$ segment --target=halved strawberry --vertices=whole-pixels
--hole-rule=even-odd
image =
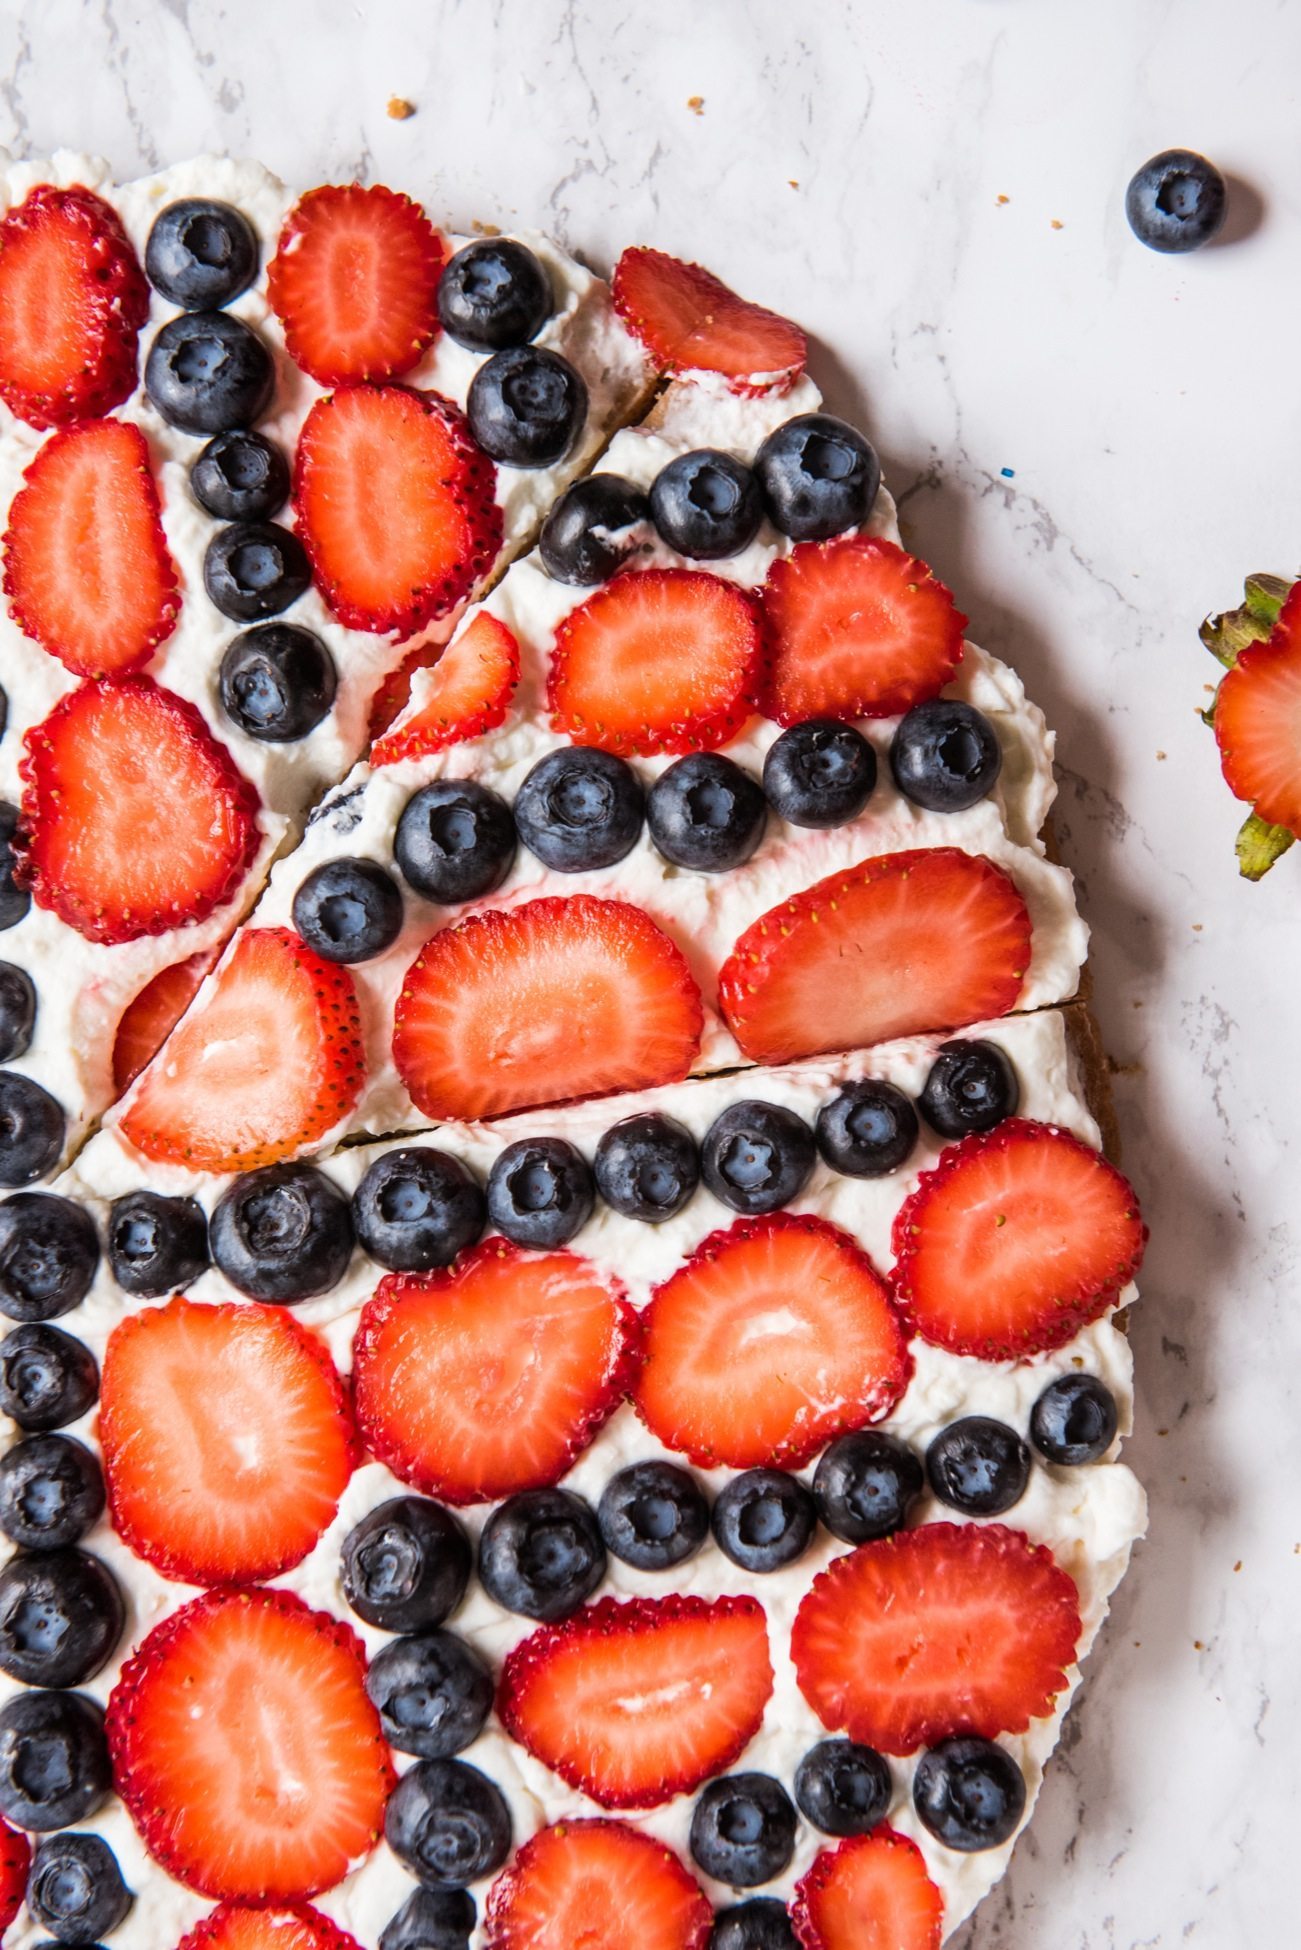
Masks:
[[[1117,1301],[1119,1292],[1138,1270],[1146,1235],[1132,1187],[1114,1167],[1072,1134],[1054,1126],[1011,1117],[986,1134],[972,1135],[946,1148],[895,1216],[893,1236],[896,1291],[910,1322],[923,1339],[960,1354],[991,1360],[1019,1360],[1060,1347]]]
[[[113,1050],[113,1077],[116,1094],[124,1092],[155,1055],[189,1005],[220,954],[220,947],[200,952],[160,971],[137,993],[119,1018]]]
[[[673,1595],[663,1599],[599,1600],[559,1625],[545,1626],[520,1643],[504,1662],[497,1708],[508,1733],[563,1779],[606,1808],[645,1808],[659,1805],[726,1770],[758,1732],[773,1683],[764,1610],[753,1596],[706,1599]]]
[[[939,1950],[943,1934],[944,1898],[928,1874],[922,1853],[912,1841],[883,1824],[869,1833],[852,1836],[833,1848],[823,1848],[797,1886],[792,1912],[793,1929],[803,1950]]]
[[[324,387],[352,380],[382,381],[412,370],[438,333],[437,288],[446,255],[444,243],[419,204],[382,186],[353,185],[325,186],[306,193],[289,213],[267,273],[268,300],[284,325],[287,348],[298,365]]]
[[[623,251],[615,270],[612,289],[615,309],[659,364],[670,372],[701,370],[722,374],[736,393],[786,392],[805,369],[808,342],[802,329],[792,321],[741,298],[705,268],[648,247],[631,247]]]
[[[132,1549],[169,1577],[204,1586],[270,1579],[300,1562],[332,1520],[354,1464],[355,1439],[344,1391],[325,1345],[279,1308],[248,1303],[213,1306],[177,1299],[124,1317],[109,1336],[102,1369],[99,1430],[112,1524]]]
[[[457,1504],[491,1499],[557,1482],[624,1397],[630,1368],[633,1316],[623,1297],[585,1260],[568,1252],[530,1254],[496,1236],[463,1254],[451,1268],[422,1275],[388,1275],[363,1309],[354,1344],[353,1383],[357,1418],[369,1451],[412,1486]]]
[[[143,1075],[120,1120],[123,1133],[146,1157],[208,1171],[242,1171],[292,1156],[319,1142],[356,1104],[366,1078],[361,1015],[351,972],[314,954],[291,929],[250,929],[240,936],[202,1007],[187,1012],[158,1060]]]
[[[475,444],[461,411],[440,395],[393,386],[347,386],[313,404],[299,435],[294,484],[297,525],[324,599],[342,623],[357,630],[410,635],[457,606],[492,565],[502,542],[502,513],[494,497],[495,469]]]
[[[368,724],[368,735],[373,745],[409,706],[412,682],[417,672],[434,668],[442,658],[447,647],[446,641],[436,635],[424,637],[408,650],[399,663],[382,677],[372,695]]]
[[[800,1605],[791,1634],[791,1653],[801,1691],[826,1726],[892,1755],[902,1756],[955,1734],[1023,1733],[1031,1721],[1051,1712],[1075,1655],[1082,1624],[1076,1585],[1047,1549],[1006,1525],[931,1523],[859,1547],[837,1558],[817,1576]]]
[[[138,674],[107,683],[87,682],[61,699],[43,722],[28,731],[19,771],[26,782],[21,811],[19,875],[35,900],[93,942],[117,943],[158,934],[204,919],[232,895],[259,849],[258,798],[192,704]]]
[[[565,617],[554,636],[548,685],[548,702],[555,728],[578,742],[622,754],[680,753],[718,747],[734,735],[752,713],[762,654],[762,634],[755,604],[747,592],[707,572],[668,567],[624,574],[605,584]]]
[[[703,1019],[699,990],[680,950],[640,909],[625,903],[582,895],[544,898],[509,910],[487,910],[433,936],[408,970],[395,1009],[393,1059],[418,1109],[435,1120],[492,1118],[523,1109],[685,1079],[697,1050]]]
[[[533,1834],[491,1888],[487,1901],[485,1950],[629,1950],[705,1950],[712,1919],[711,1905],[676,1855],[659,1841],[616,1820],[570,1819]]]
[[[1031,922],[1024,900],[1011,878],[988,859],[946,847],[880,855],[823,880],[760,917],[742,933],[719,974],[720,1010],[743,1053],[755,1063],[772,1064],[917,1034],[957,1028],[1006,1013],[1018,1000],[1031,956]]]
[[[957,610],[951,594],[924,563],[886,539],[858,534],[798,545],[788,557],[776,557],[768,571],[762,598],[770,634],[770,661],[762,701],[764,712],[786,726],[815,715],[845,719],[894,716],[937,694],[961,661],[966,617]]]
[[[1214,706],[1213,724],[1225,779],[1236,796],[1251,804],[1260,820],[1284,827],[1301,838],[1301,582],[1292,585],[1269,638],[1243,649],[1220,683]]]
[[[127,398],[136,384],[137,335],[149,315],[148,286],[114,209],[86,188],[59,189],[41,184],[0,220],[0,397],[15,415],[37,428],[60,426],[108,412]]]
[[[89,422],[52,435],[26,470],[23,487],[12,502],[5,542],[4,588],[15,620],[25,633],[79,676],[116,675],[142,666],[173,630],[180,608],[176,574],[162,530],[160,504],[143,435],[136,426],[113,419]]]
[[[835,1435],[880,1419],[899,1399],[912,1371],[904,1333],[885,1282],[850,1235],[820,1218],[778,1213],[713,1232],[656,1292],[642,1315],[643,1363],[633,1389],[636,1410],[660,1440],[705,1467],[802,1466]]]
[[[426,678],[412,680],[419,665],[412,668],[406,681],[416,696],[416,708],[374,746],[370,760],[377,767],[429,754],[466,739],[478,737],[503,722],[520,675],[519,644],[510,630],[492,614],[481,610],[452,638]]]
[[[382,1830],[386,1800],[395,1778],[377,1714],[366,1694],[362,1643],[348,1627],[283,1590],[251,1589],[214,1591],[193,1600],[155,1627],[124,1666],[109,1699],[106,1723],[116,1785],[149,1852],[177,1879],[206,1896],[257,1904],[289,1903],[332,1886],[373,1849]]]
[[[361,1950],[355,1938],[338,1928],[318,1910],[304,1904],[285,1909],[256,1908],[222,1902],[187,1933],[176,1950]]]
[[[31,1858],[31,1847],[27,1837],[0,1819],[0,1934],[7,1930],[22,1906]]]

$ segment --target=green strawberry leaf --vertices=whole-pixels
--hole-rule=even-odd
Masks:
[[[1254,882],[1259,881],[1275,862],[1293,843],[1295,836],[1288,828],[1266,822],[1254,811],[1248,815],[1237,836],[1236,851],[1241,875]]]

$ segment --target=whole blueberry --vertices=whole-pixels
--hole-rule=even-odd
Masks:
[[[657,1225],[671,1218],[689,1202],[699,1182],[699,1156],[692,1134],[666,1114],[640,1113],[620,1121],[604,1133],[598,1143],[594,1161],[594,1176],[603,1200],[623,1216]]]
[[[329,961],[350,964],[375,958],[395,942],[403,926],[403,898],[393,878],[375,862],[361,857],[329,860],[310,872],[299,885],[292,903],[294,927],[309,947]]]
[[[720,753],[692,753],[673,762],[654,782],[647,797],[647,819],[652,837],[662,855],[677,866],[715,873],[734,868],[750,858],[761,842],[768,811],[762,788],[753,777]]]
[[[712,1527],[715,1540],[726,1555],[742,1569],[759,1574],[774,1573],[800,1558],[811,1542],[817,1523],[817,1508],[810,1492],[799,1479],[775,1468],[754,1468],[731,1479],[720,1492],[713,1506]]]
[[[114,1852],[100,1836],[67,1832],[37,1845],[27,1885],[27,1906],[35,1921],[56,1934],[61,1945],[90,1946],[117,1928],[129,1912],[133,1898],[124,1881]]]
[[[217,530],[208,544],[204,558],[204,585],[209,598],[220,613],[237,622],[251,623],[279,614],[297,600],[311,584],[311,571],[303,545],[292,531],[271,522],[238,522]]]
[[[522,1246],[544,1250],[565,1246],[585,1224],[594,1206],[594,1188],[591,1170],[575,1147],[563,1139],[541,1138],[510,1143],[494,1160],[487,1183],[487,1207],[489,1222],[509,1240]]]
[[[31,978],[26,971],[11,963],[0,961],[0,1062],[8,1062],[24,1054],[30,1045],[36,1015],[36,991]]]
[[[166,206],[155,219],[146,244],[145,270],[151,284],[170,302],[189,311],[220,308],[244,291],[257,275],[259,246],[253,227],[241,211],[226,203],[189,197]]]
[[[1027,1485],[1031,1464],[1030,1453],[1024,1441],[1008,1425],[987,1416],[971,1415],[951,1423],[933,1439],[926,1452],[926,1474],[934,1496],[949,1506],[972,1515],[998,1515],[1010,1509],[1019,1501]]]
[[[13,1328],[0,1343],[0,1409],[26,1431],[40,1431],[58,1428],[79,1419],[93,1404],[98,1394],[98,1368],[88,1347],[54,1326],[37,1322]]]
[[[706,1874],[733,1887],[752,1887],[772,1880],[788,1866],[794,1850],[796,1811],[787,1793],[776,1779],[760,1772],[743,1772],[709,1781],[693,1807],[690,1829],[690,1850],[695,1861]]]
[[[744,1100],[728,1106],[711,1124],[701,1147],[702,1174],[709,1190],[729,1208],[747,1215],[767,1214],[797,1199],[808,1180],[817,1159],[813,1133],[803,1119],[785,1107],[757,1100]]]
[[[44,1321],[67,1313],[83,1299],[93,1280],[99,1256],[98,1239],[90,1215],[72,1200],[52,1193],[21,1192],[0,1201],[0,1312],[18,1321]]]
[[[0,1672],[31,1686],[62,1687],[78,1685],[100,1670],[120,1638],[125,1621],[124,1601],[115,1580],[100,1560],[74,1547],[14,1556],[0,1574]]]
[[[207,1221],[201,1206],[193,1199],[138,1190],[116,1199],[110,1207],[106,1228],[107,1253],[115,1281],[125,1292],[150,1297],[175,1293],[192,1283],[209,1265]]]
[[[826,1164],[838,1173],[855,1177],[875,1177],[891,1173],[907,1160],[917,1141],[920,1126],[912,1102],[891,1083],[869,1078],[851,1081],[819,1109],[815,1122],[815,1142]]]
[[[993,1741],[971,1735],[944,1740],[921,1756],[914,1775],[913,1800],[919,1818],[930,1833],[945,1846],[966,1854],[998,1846],[1014,1835],[1024,1812],[1027,1794],[1023,1775],[1013,1756]]]
[[[507,1803],[496,1785],[476,1768],[456,1759],[419,1760],[402,1776],[390,1797],[385,1818],[385,1840],[404,1867],[425,1886],[458,1888],[493,1873],[505,1860],[511,1844],[511,1820]]]
[[[438,316],[445,332],[457,343],[472,349],[492,352],[525,344],[534,338],[554,309],[549,277],[537,256],[524,245],[507,237],[474,241],[454,254],[441,273],[437,295]]]
[[[829,1531],[846,1542],[857,1544],[889,1535],[901,1528],[925,1484],[922,1462],[904,1442],[882,1430],[864,1429],[845,1433],[830,1444],[819,1460],[812,1487],[818,1514]]]
[[[62,1153],[66,1129],[66,1116],[56,1099],[33,1079],[12,1071],[0,1070],[0,1187],[28,1185],[53,1170]]]
[[[678,455],[662,469],[651,486],[649,501],[651,518],[661,538],[681,555],[697,560],[723,559],[741,553],[755,537],[763,517],[763,501],[757,479],[750,469],[724,450],[702,449]]]
[[[357,1236],[366,1253],[392,1271],[422,1271],[449,1265],[464,1248],[474,1243],[482,1233],[487,1208],[483,1192],[467,1169],[450,1154],[430,1148],[404,1147],[382,1153],[368,1168],[352,1197],[353,1219]]]
[[[217,435],[202,450],[190,470],[190,489],[204,510],[221,521],[243,523],[266,521],[275,515],[288,499],[291,473],[283,452],[261,433],[237,428]]]
[[[380,1716],[383,1735],[396,1750],[432,1759],[451,1757],[475,1740],[485,1723],[495,1695],[492,1672],[480,1655],[459,1637],[442,1630],[426,1630],[417,1635],[397,1638],[372,1658],[366,1677],[366,1692]]]
[[[379,1950],[467,1950],[477,1919],[477,1909],[473,1896],[466,1889],[445,1889],[433,1890],[421,1888],[412,1894],[390,1920],[380,1935]]]
[[[1202,155],[1185,149],[1171,149],[1154,156],[1137,171],[1126,188],[1125,209],[1130,227],[1142,243],[1161,253],[1185,253],[1207,244],[1219,231],[1227,213],[1227,187],[1222,173]]]
[[[594,1515],[583,1500],[560,1488],[519,1492],[496,1507],[480,1534],[479,1575],[488,1594],[504,1609],[548,1623],[570,1616],[593,1592],[605,1574],[606,1553]]]
[[[0,799],[0,931],[8,930],[24,918],[30,908],[31,896],[27,889],[16,885],[14,879],[14,837],[18,822],[18,809],[11,803]]]
[[[253,1170],[236,1178],[212,1212],[209,1229],[212,1258],[231,1284],[253,1299],[292,1304],[332,1289],[347,1271],[354,1239],[349,1202],[331,1180],[308,1164],[287,1162]]]
[[[874,791],[878,766],[873,746],[852,726],[833,719],[810,719],[790,727],[777,738],[765,756],[762,785],[770,807],[781,817],[800,828],[827,829],[849,822],[860,814]]]
[[[1003,1050],[993,1043],[975,1038],[948,1041],[939,1048],[918,1101],[922,1116],[939,1135],[955,1139],[974,1132],[985,1132],[1016,1112],[1019,1102],[1019,1085],[1014,1068]]]
[[[639,839],[644,817],[644,794],[635,772],[621,757],[592,747],[570,746],[551,752],[531,768],[514,800],[514,817],[520,840],[543,864],[563,873],[578,873],[607,868],[626,856]]]
[[[105,1505],[104,1481],[98,1458],[80,1440],[56,1433],[34,1433],[13,1444],[0,1459],[0,1529],[13,1543],[31,1550],[55,1550],[77,1543],[97,1520]]]
[[[232,640],[223,655],[219,672],[219,691],[223,709],[242,733],[261,742],[293,742],[306,736],[330,712],[337,689],[337,672],[329,651],[316,635],[295,625],[265,624],[240,633]]]
[[[1050,1461],[1070,1467],[1097,1461],[1110,1449],[1119,1427],[1117,1404],[1111,1391],[1097,1376],[1076,1372],[1059,1377],[1045,1388],[1033,1406],[1030,1424],[1031,1442]]]
[[[775,429],[760,447],[755,466],[766,510],[775,527],[797,542],[821,540],[862,525],[870,515],[880,488],[881,471],[876,453],[866,438],[845,422],[827,414],[815,413],[795,417]]]
[[[800,1812],[816,1829],[841,1838],[868,1832],[886,1816],[892,1796],[892,1780],[888,1763],[875,1749],[844,1738],[830,1738],[819,1742],[802,1757],[795,1774],[794,1795]]]
[[[720,1909],[715,1914],[706,1950],[798,1950],[797,1940],[785,1905],[775,1898],[751,1898],[745,1902]]]
[[[518,467],[547,467],[560,460],[573,446],[585,423],[588,404],[587,388],[579,372],[563,357],[543,348],[523,344],[496,353],[482,364],[470,384],[466,413],[474,440],[496,463]]]
[[[468,1535],[459,1519],[442,1504],[427,1498],[404,1494],[377,1506],[349,1531],[342,1546],[342,1586],[349,1605],[365,1622],[389,1632],[414,1632],[438,1625],[459,1605],[469,1582],[472,1554]]]
[[[599,1502],[597,1516],[602,1537],[609,1553],[640,1570],[660,1571],[669,1569],[697,1554],[709,1534],[709,1505],[704,1493],[690,1472],[666,1461],[645,1461],[621,1469],[608,1482]]]
[[[644,491],[623,477],[612,473],[595,473],[572,484],[556,502],[543,525],[539,540],[540,559],[551,578],[570,586],[591,586],[607,581],[642,542],[641,526],[649,521],[649,505]]]
[[[900,793],[924,809],[946,814],[964,810],[977,803],[991,791],[1001,772],[1002,754],[994,728],[983,714],[959,699],[935,698],[917,705],[904,716],[894,734],[890,750],[891,771]]]
[[[205,437],[230,429],[246,427],[258,418],[270,402],[274,385],[274,368],[270,353],[255,332],[236,318],[221,311],[184,312],[160,328],[150,347],[145,364],[145,386],[150,400],[166,422],[184,432]]]
[[[516,833],[510,809],[498,794],[472,780],[440,779],[411,794],[399,819],[394,840],[394,857],[403,876],[417,893],[441,905],[459,905],[490,893],[506,878],[516,851]]]
[[[41,1833],[62,1829],[93,1815],[107,1797],[113,1782],[101,1707],[86,1695],[64,1691],[24,1691],[0,1707],[0,1814],[15,1826]]]

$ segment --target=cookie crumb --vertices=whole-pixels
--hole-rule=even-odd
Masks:
[[[1232,1570],[1236,1573],[1241,1572],[1243,1565],[1243,1561],[1240,1559],[1235,1562]]]
[[[391,119],[401,121],[411,118],[416,112],[415,105],[408,99],[394,95],[389,98],[386,110],[387,116]]]
[[[1007,205],[1011,199],[1006,195],[1001,193],[996,196],[996,205],[1001,206]]]
[[[793,189],[798,190],[800,186],[798,179],[792,179],[787,179],[789,186]]]
[[[1204,1643],[1199,1639],[1195,1639],[1193,1642],[1194,1649],[1201,1653],[1205,1648]]]
[[[1198,923],[1191,924],[1192,931],[1201,932],[1203,929],[1204,924]]]
[[[699,117],[704,111],[704,96],[697,94],[688,98],[686,105],[691,112]]]
[[[1165,761],[1167,757],[1167,753],[1163,750],[1158,749],[1156,753],[1156,757],[1158,761]]]
[[[1052,230],[1059,231],[1063,229],[1063,224],[1060,220],[1052,219],[1050,221]]]
[[[494,237],[502,234],[499,226],[493,223],[474,220],[471,226],[477,235],[488,237]]]

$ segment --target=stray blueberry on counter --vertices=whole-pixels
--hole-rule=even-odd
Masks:
[[[868,1078],[847,1082],[832,1100],[820,1107],[815,1123],[815,1139],[822,1158],[833,1169],[847,1176],[872,1177],[888,1174],[904,1163],[913,1150],[919,1134],[918,1116],[910,1100],[894,1086],[884,1081]]]
[[[585,424],[588,406],[587,388],[580,374],[567,360],[547,349],[524,345],[496,353],[481,366],[471,382],[467,400],[467,415],[472,435],[483,451],[500,464],[519,467],[546,467],[558,461],[570,450]]]
[[[1130,227],[1141,242],[1160,253],[1185,253],[1207,244],[1220,230],[1227,212],[1227,187],[1222,173],[1202,155],[1185,149],[1171,149],[1154,156],[1135,173],[1126,190],[1125,209]]]
[[[1012,1508],[1024,1494],[1032,1463],[1027,1445],[1011,1428],[996,1419],[973,1414],[953,1422],[934,1438],[926,1451],[926,1474],[933,1493],[942,1502],[969,1515],[998,1515]]]
[[[241,1174],[221,1197],[211,1216],[209,1231],[212,1259],[232,1284],[251,1298],[290,1305],[329,1290],[343,1277],[351,1258],[354,1236],[349,1202],[332,1180],[305,1163],[285,1162]]]
[[[945,814],[965,810],[989,794],[999,777],[1003,757],[994,728],[983,714],[959,699],[935,698],[915,706],[902,718],[891,743],[890,762],[896,785],[902,794],[921,808]]]
[[[258,432],[234,429],[218,435],[204,447],[190,470],[190,487],[196,499],[209,515],[226,522],[255,522],[269,520],[286,503],[290,487],[290,468],[281,450]]]
[[[568,746],[549,753],[530,769],[517,792],[512,810],[521,842],[545,865],[558,872],[579,873],[608,868],[626,856],[640,837],[644,814],[644,796],[637,775],[622,758],[594,747]]]
[[[493,1510],[480,1536],[479,1574],[486,1591],[502,1608],[549,1624],[569,1616],[582,1605],[600,1583],[606,1569],[606,1552],[593,1512],[579,1497],[560,1488],[524,1491],[506,1499]]]
[[[152,403],[167,423],[190,434],[204,437],[247,426],[259,417],[270,402],[274,386],[274,368],[270,353],[255,332],[236,318],[220,311],[184,312],[163,326],[152,341],[145,363],[145,388]]]
[[[484,1726],[494,1698],[494,1681],[490,1668],[473,1648],[450,1632],[434,1629],[395,1639],[372,1657],[366,1677],[366,1692],[380,1716],[383,1735],[396,1750],[429,1759],[448,1758],[472,1744]]]
[[[99,1242],[89,1212],[72,1200],[53,1193],[20,1192],[0,1202],[0,1312],[17,1321],[46,1321],[67,1313],[79,1303],[90,1287],[99,1260]]]
[[[830,1444],[819,1460],[812,1487],[818,1513],[827,1529],[844,1541],[857,1544],[891,1535],[905,1524],[911,1507],[923,1490],[925,1478],[921,1461],[903,1441],[881,1430],[868,1429],[846,1432]]]
[[[592,1212],[595,1197],[592,1173],[581,1153],[564,1139],[542,1138],[514,1142],[500,1151],[490,1170],[487,1186],[488,1222],[515,1244],[538,1250],[552,1250],[566,1245],[581,1229]]]
[[[842,1737],[820,1741],[804,1755],[797,1768],[794,1784],[795,1800],[803,1816],[822,1832],[841,1838],[868,1832],[885,1817],[892,1797],[892,1779],[887,1761],[874,1749]]]
[[[827,539],[866,522],[879,493],[881,470],[875,451],[865,437],[845,422],[827,414],[817,413],[792,418],[766,437],[754,464],[769,517],[777,529],[797,542]]]
[[[363,858],[346,858],[327,861],[306,876],[295,893],[292,906],[294,926],[305,943],[328,961],[350,964],[372,959],[390,947],[401,931],[403,919],[402,895],[391,876],[376,862]]]
[[[101,1706],[83,1694],[61,1691],[23,1691],[0,1708],[0,1813],[14,1826],[40,1833],[66,1828],[91,1816],[105,1801],[113,1783]]]
[[[947,1739],[922,1755],[914,1775],[913,1798],[917,1814],[928,1831],[945,1846],[967,1854],[1000,1845],[1011,1837],[1021,1821],[1026,1801],[1025,1780],[1012,1754],[991,1740],[968,1736]]]
[[[388,1802],[385,1818],[385,1838],[395,1855],[418,1881],[430,1888],[459,1888],[493,1873],[506,1859],[511,1843],[511,1820],[508,1805],[494,1782],[476,1768],[457,1759],[420,1760],[402,1775]]]
[[[0,1343],[0,1409],[26,1431],[52,1430],[78,1420],[97,1400],[99,1382],[98,1367],[87,1346],[51,1324],[35,1322],[13,1328]]]
[[[192,1283],[209,1264],[206,1216],[196,1200],[183,1197],[169,1197],[141,1189],[117,1198],[110,1207],[106,1229],[108,1258],[116,1282],[125,1292],[151,1297],[176,1293]]]
[[[166,206],[155,220],[146,243],[145,270],[151,284],[169,301],[189,312],[221,308],[253,282],[258,266],[258,242],[253,227],[241,211],[228,204],[189,197]]]
[[[548,273],[534,253],[521,243],[505,237],[474,241],[454,254],[442,272],[437,291],[437,308],[442,327],[455,342],[476,351],[492,352],[525,344],[534,338],[554,309]]]
[[[631,1465],[617,1472],[606,1485],[598,1507],[598,1522],[605,1545],[612,1555],[640,1570],[665,1571],[697,1554],[709,1535],[709,1501],[691,1473],[673,1463],[652,1460]]]
[[[300,540],[292,531],[270,522],[241,522],[222,528],[210,540],[204,556],[204,585],[210,600],[222,614],[237,622],[252,623],[283,612],[304,593],[311,583],[310,565]]]
[[[720,753],[700,752],[677,759],[652,783],[645,806],[651,836],[660,853],[674,865],[706,872],[721,872],[740,865],[754,854],[763,836],[768,807],[761,786],[752,776]]]
[[[506,877],[516,852],[516,831],[511,810],[498,794],[470,779],[442,779],[420,789],[409,798],[398,822],[394,840],[394,858],[407,883],[427,900],[444,905],[458,905],[492,892]]]
[[[990,1130],[1015,1112],[1019,1103],[1019,1084],[1012,1065],[1004,1051],[994,1043],[979,1039],[958,1039],[940,1045],[917,1103],[925,1120],[940,1136],[953,1139]]]
[[[873,746],[852,726],[833,719],[809,719],[784,731],[768,750],[763,767],[763,791],[777,815],[802,828],[828,829],[851,821],[863,811],[875,787],[878,764]]]
[[[554,505],[542,527],[538,545],[542,562],[552,579],[574,586],[592,586],[608,580],[641,542],[640,526],[649,522],[649,507],[644,491],[620,475],[599,472],[573,483]]]
[[[367,1254],[392,1271],[424,1271],[450,1265],[460,1251],[477,1241],[483,1229],[487,1205],[482,1191],[468,1170],[450,1154],[430,1148],[405,1147],[383,1153],[368,1168],[351,1199],[357,1237]]]
[[[223,708],[240,731],[260,742],[291,742],[305,737],[331,710],[337,687],[337,671],[328,649],[313,633],[292,624],[265,624],[237,634],[224,653],[219,672],[219,690]]]
[[[772,1880],[786,1868],[793,1854],[797,1812],[782,1785],[771,1776],[757,1772],[743,1772],[713,1780],[704,1787],[693,1808],[690,1830],[690,1854],[706,1874],[734,1887],[752,1887]]]
[[[1035,1447],[1049,1460],[1069,1467],[1098,1461],[1111,1447],[1118,1430],[1119,1418],[1115,1399],[1110,1389],[1098,1377],[1085,1373],[1070,1373],[1051,1382],[1038,1397],[1031,1414],[1030,1437]]]
[[[594,1173],[602,1199],[623,1216],[658,1225],[675,1216],[688,1202],[698,1186],[700,1171],[698,1152],[692,1134],[673,1119],[661,1113],[642,1113],[622,1120],[603,1134],[595,1152]]]
[[[817,1509],[812,1495],[799,1479],[775,1468],[754,1468],[731,1479],[717,1496],[712,1513],[712,1527],[716,1542],[726,1555],[741,1568],[761,1575],[776,1572],[799,1558],[811,1542],[817,1523]]]
[[[753,541],[763,517],[763,500],[756,477],[748,467],[723,450],[701,449],[678,455],[661,470],[650,488],[650,515],[661,538],[680,554],[693,560],[710,561],[738,555]]]
[[[810,1127],[794,1112],[785,1107],[757,1100],[745,1100],[728,1106],[712,1123],[701,1147],[702,1174],[709,1191],[732,1209],[749,1216],[771,1213],[792,1202],[804,1188],[816,1162],[816,1148]]]

